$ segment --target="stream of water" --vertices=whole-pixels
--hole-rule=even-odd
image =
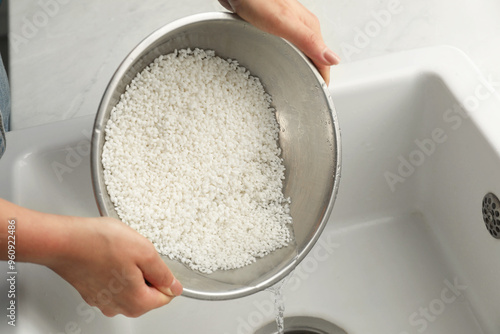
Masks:
[[[283,288],[288,280],[292,274],[289,274],[282,280],[275,285],[266,290],[272,292],[274,297],[274,302],[275,316],[277,327],[277,334],[284,334],[284,320],[285,304],[283,296]]]

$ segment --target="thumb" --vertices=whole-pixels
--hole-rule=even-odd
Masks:
[[[158,254],[152,261],[140,264],[139,263],[139,267],[143,273],[144,278],[148,284],[155,288],[164,294],[168,296],[173,297],[181,295],[183,290],[182,284],[174,277],[170,270]]]

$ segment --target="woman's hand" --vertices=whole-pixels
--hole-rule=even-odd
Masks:
[[[308,10],[296,0],[219,0],[222,6],[229,10],[234,12],[247,21],[262,30],[286,39],[295,45],[307,55],[312,60],[327,83],[329,83],[330,71],[330,66],[340,63],[340,58],[326,46],[320,31],[320,25],[317,17]]]
[[[182,293],[182,286],[174,277],[150,241],[120,221],[109,217],[87,218],[47,214],[27,209],[0,199],[0,260],[6,260],[7,235],[8,222],[12,217],[16,217],[16,235],[20,241],[16,246],[16,260],[44,265],[48,267],[72,285],[89,305],[98,307],[104,315],[109,316],[120,314],[131,317],[137,317],[151,310],[167,304],[175,297]]]
[[[182,286],[174,277],[153,246],[148,240],[121,222],[111,218],[80,218],[75,222],[67,224],[82,225],[73,227],[75,233],[69,249],[48,261],[46,265],[76,288],[87,303],[92,306],[97,306],[106,317],[121,314],[130,317],[137,317],[153,309],[166,305],[176,296],[180,295],[182,291]]]

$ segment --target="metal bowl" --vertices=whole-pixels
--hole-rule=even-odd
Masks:
[[[285,40],[261,31],[230,13],[204,13],[178,20],[157,30],[139,44],[125,59],[114,74],[102,98],[95,121],[92,140],[91,166],[94,192],[101,215],[118,218],[105,186],[101,158],[105,135],[104,130],[111,111],[132,79],[160,55],[171,53],[176,49],[197,48],[214,50],[219,57],[235,59],[255,76],[259,77],[266,90],[272,97],[280,130],[279,142],[285,167],[284,195],[291,198],[291,212],[295,242],[266,256],[243,268],[204,274],[192,270],[181,263],[163,256],[164,261],[184,286],[183,295],[199,299],[216,300],[239,298],[270,287],[285,277],[307,254],[315,244],[328,220],[337,193],[340,171],[340,136],[337,118],[329,91],[318,71],[306,56]]]

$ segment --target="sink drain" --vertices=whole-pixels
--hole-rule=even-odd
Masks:
[[[284,320],[284,334],[347,334],[347,332],[342,329],[334,324],[323,319],[319,318],[304,316],[296,316],[294,317],[286,317]],[[277,334],[276,322],[273,321],[267,324],[259,330],[254,333],[256,334]]]
[[[482,207],[483,219],[487,229],[494,238],[500,239],[500,202],[496,195],[492,193],[488,193],[483,197]]]

